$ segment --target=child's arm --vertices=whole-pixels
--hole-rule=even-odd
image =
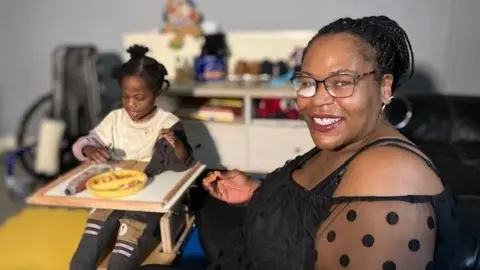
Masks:
[[[89,159],[84,152],[84,148],[87,146],[92,146],[97,147],[108,148],[111,144],[113,140],[112,129],[114,121],[115,115],[113,114],[117,111],[112,111],[87,135],[81,137],[76,141],[72,147],[72,151],[75,157],[80,161],[85,161]]]
[[[157,141],[154,147],[154,152],[151,160],[145,169],[145,173],[150,176],[157,175],[165,171],[169,170],[177,172],[185,171],[193,165],[194,161],[193,150],[189,143],[182,123],[178,120],[170,129],[174,136],[173,147],[171,142],[163,137]]]
[[[88,158],[83,151],[86,146],[103,147],[107,147],[102,141],[93,129],[88,135],[80,137],[74,144],[72,147],[72,151],[75,157],[80,161],[84,161],[88,160]]]

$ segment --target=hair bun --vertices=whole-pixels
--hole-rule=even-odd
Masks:
[[[149,49],[147,47],[135,44],[127,49],[127,51],[130,55],[131,59],[139,59],[145,56],[148,51],[149,53]]]

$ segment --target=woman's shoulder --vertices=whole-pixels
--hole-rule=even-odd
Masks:
[[[436,195],[440,194],[445,190],[442,182],[435,170],[428,163],[428,159],[417,152],[412,150],[399,147],[377,146],[369,149],[363,152],[353,159],[347,168],[344,174],[336,192],[336,196],[395,196],[418,195]]]

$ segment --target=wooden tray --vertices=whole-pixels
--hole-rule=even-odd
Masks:
[[[115,199],[107,199],[94,197],[87,189],[73,196],[64,195],[64,191],[70,179],[77,174],[89,168],[89,166],[98,166],[94,164],[83,164],[56,179],[40,189],[27,199],[27,203],[38,205],[84,208],[115,209],[119,210],[167,213],[199,175],[205,170],[205,165],[198,162],[190,169],[183,172],[176,172],[168,171],[156,176],[151,179],[144,189],[137,193],[126,197]],[[146,164],[133,161],[121,161],[117,166],[130,169],[143,170]]]

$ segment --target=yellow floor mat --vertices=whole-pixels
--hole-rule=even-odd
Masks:
[[[19,214],[8,219],[5,223],[0,226],[0,270],[67,270],[70,259],[82,234],[86,221],[88,211],[84,210],[77,210],[57,209],[42,207],[26,207]]]

